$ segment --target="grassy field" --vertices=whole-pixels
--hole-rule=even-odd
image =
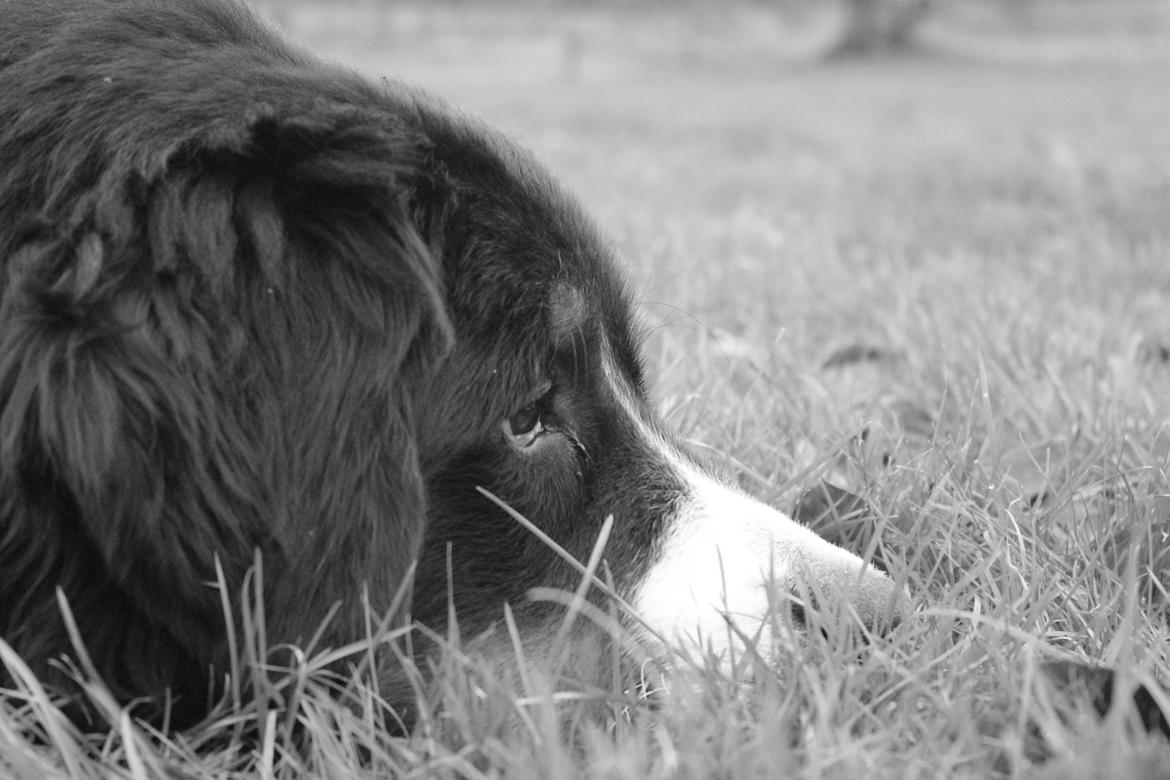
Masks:
[[[877,553],[917,598],[919,614],[858,660],[816,637],[749,689],[713,669],[696,669],[652,706],[614,694],[607,708],[567,698],[550,704],[534,680],[520,697],[487,670],[453,652],[430,689],[422,723],[411,738],[388,737],[372,723],[373,705],[341,708],[319,690],[311,659],[289,679],[300,695],[287,713],[249,704],[197,733],[161,738],[123,717],[109,738],[87,740],[71,734],[32,688],[0,717],[0,776],[373,777],[826,777],[1170,777],[1170,751],[1115,718],[1101,722],[1065,704],[1037,671],[1044,659],[1074,657],[1119,668],[1123,685],[1170,679],[1170,184],[1170,63],[1146,59],[986,59],[933,49],[881,62],[796,67],[773,55],[751,25],[723,27],[745,44],[687,46],[685,33],[715,41],[706,21],[672,21],[683,43],[666,52],[635,46],[611,48],[579,41],[531,29],[503,51],[469,33],[456,44],[340,32],[290,13],[292,31],[358,67],[410,78],[516,134],[576,192],[624,257],[648,327],[647,358],[660,408],[701,457],[771,504],[790,511],[802,491],[826,481],[865,497],[870,509],[858,519],[810,518],[825,535],[859,549],[880,535]]]

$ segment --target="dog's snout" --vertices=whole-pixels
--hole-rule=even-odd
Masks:
[[[777,605],[772,588],[779,588],[788,609],[787,621],[800,633],[817,630],[832,638],[847,624],[860,624],[862,630],[852,632],[868,639],[886,636],[908,616],[910,600],[904,588],[879,569],[816,535],[813,531],[765,505],[696,472],[691,482],[692,500],[674,517],[657,557],[635,595],[634,605],[648,626],[667,640],[699,641],[702,648],[730,644],[737,637],[767,637],[770,632],[762,629]]]
[[[883,572],[856,559],[842,562],[834,549],[829,561],[815,559],[804,563],[805,575],[799,579],[787,597],[792,625],[807,632],[816,631],[829,639],[839,628],[861,627],[860,637],[866,640],[889,635],[905,620],[910,610],[910,599],[908,593]]]
[[[910,599],[904,588],[900,587],[885,573],[869,565],[857,561],[838,575],[840,580],[834,589],[845,597],[838,599],[842,609],[854,616],[871,634],[879,636],[887,635],[903,622],[909,611]]]

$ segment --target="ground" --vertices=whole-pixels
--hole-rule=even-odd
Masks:
[[[704,459],[766,501],[790,511],[802,492],[826,482],[865,498],[859,518],[806,518],[830,537],[872,550],[917,598],[918,614],[858,660],[817,641],[748,691],[714,671],[696,670],[697,684],[672,690],[658,708],[617,700],[602,714],[577,702],[507,694],[453,653],[433,692],[430,717],[411,739],[389,738],[362,715],[314,692],[312,658],[292,678],[300,695],[289,712],[248,705],[207,731],[168,740],[151,735],[126,718],[104,743],[71,736],[34,691],[0,718],[0,775],[19,777],[182,774],[204,776],[696,777],[1170,777],[1170,752],[1114,719],[1103,723],[1063,705],[1038,670],[1044,659],[1073,657],[1119,668],[1123,685],[1170,680],[1167,616],[1170,576],[1170,67],[1147,25],[1110,31],[1111,48],[1077,48],[1085,30],[969,35],[942,28],[917,52],[881,61],[798,64],[768,49],[769,29],[754,5],[741,13],[646,11],[561,17],[435,12],[414,5],[389,15],[350,5],[341,13],[299,4],[278,9],[291,31],[355,67],[422,83],[519,137],[578,195],[618,250],[638,292],[653,390],[667,419]]]

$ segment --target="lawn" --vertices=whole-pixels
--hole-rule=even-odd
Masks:
[[[817,637],[748,688],[715,669],[696,668],[652,705],[634,700],[595,704],[516,693],[453,651],[431,691],[430,715],[409,739],[380,734],[363,708],[344,709],[316,691],[308,660],[298,709],[287,713],[247,705],[205,731],[163,739],[127,720],[103,741],[70,735],[38,697],[0,717],[0,776],[244,776],[565,777],[1081,777],[1170,776],[1170,750],[1114,718],[1101,722],[1065,702],[1038,671],[1048,658],[1077,658],[1118,668],[1122,687],[1170,678],[1170,179],[1170,59],[1095,57],[962,56],[935,47],[881,61],[796,66],[768,50],[766,29],[696,11],[698,18],[586,19],[579,37],[531,20],[503,46],[470,25],[445,36],[420,15],[332,28],[306,12],[284,18],[293,32],[357,67],[414,80],[520,137],[579,196],[624,259],[646,326],[646,357],[659,407],[700,458],[763,499],[789,512],[803,491],[828,482],[865,498],[861,516],[806,518],[836,542],[875,552],[914,595],[920,610],[888,639],[853,658]],[[659,24],[673,36],[665,47],[645,31]]]

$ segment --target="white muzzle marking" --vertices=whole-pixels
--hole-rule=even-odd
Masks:
[[[744,638],[757,639],[755,649],[768,659],[773,653],[771,630],[761,630],[778,596],[791,597],[802,602],[811,597],[828,614],[853,615],[868,627],[877,628],[903,619],[910,599],[888,576],[775,510],[715,481],[691,466],[682,474],[691,494],[677,514],[655,561],[632,599],[633,606],[648,627],[683,650],[711,651],[724,656]]]
[[[779,512],[733,488],[720,484],[686,459],[642,417],[630,391],[607,351],[603,364],[613,394],[640,438],[660,455],[685,486],[687,497],[669,522],[656,558],[631,598],[632,605],[647,628],[681,650],[713,651],[723,657],[744,638],[756,639],[755,648],[768,661],[774,656],[773,631],[761,630],[768,618],[776,595],[801,601],[811,598],[824,614],[854,617],[875,631],[904,619],[910,603],[907,593],[885,574]]]

